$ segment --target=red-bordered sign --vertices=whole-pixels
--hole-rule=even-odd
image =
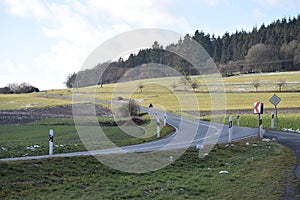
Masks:
[[[254,102],[254,114],[262,114],[263,112],[263,103],[259,102]]]

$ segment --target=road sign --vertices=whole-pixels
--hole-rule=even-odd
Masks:
[[[278,123],[277,110],[277,106],[281,100],[276,94],[273,94],[273,95],[270,99],[269,101],[275,106],[276,118],[276,127],[278,127]]]
[[[270,99],[269,101],[275,106],[277,106],[280,102],[281,100],[275,93]]]
[[[259,102],[254,102],[254,108],[253,106],[254,110],[254,114],[263,114],[263,103]]]

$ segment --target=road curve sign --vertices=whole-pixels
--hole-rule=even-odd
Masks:
[[[254,108],[253,106],[254,110],[254,114],[261,114],[261,110],[262,106],[261,107],[261,102],[254,102]]]

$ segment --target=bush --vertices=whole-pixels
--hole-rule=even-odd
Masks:
[[[15,83],[8,84],[8,86],[3,88],[0,88],[0,93],[5,94],[9,94],[16,93],[14,94],[26,93],[39,92],[39,89],[33,86],[32,86],[28,83],[27,83],[24,82],[19,84]]]
[[[140,108],[136,101],[132,99],[130,99],[128,103],[124,104],[120,109],[120,115],[123,116],[127,116],[129,115],[131,117],[138,116],[139,112],[140,112]]]
[[[14,92],[12,91],[11,90],[9,87],[3,87],[5,88],[0,88],[0,93],[3,94],[11,94]]]

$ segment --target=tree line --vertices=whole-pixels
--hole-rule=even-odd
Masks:
[[[195,69],[192,64],[175,53],[173,53],[175,48],[179,52],[185,52],[189,42],[193,40],[199,43],[213,60],[219,70],[223,76],[235,75],[233,74],[282,71],[300,70],[300,14],[296,17],[287,19],[285,18],[275,21],[267,26],[263,24],[260,28],[254,27],[249,33],[243,30],[230,34],[226,32],[223,36],[214,37],[215,35],[206,34],[202,31],[196,30],[194,35],[187,34],[176,43],[164,47],[155,40],[151,48],[143,49],[135,54],[130,54],[127,60],[120,59],[114,62],[100,63],[91,69],[86,70],[71,74],[67,78],[65,83],[68,88],[79,86],[79,87],[100,84],[110,83],[119,81],[120,77],[128,77],[138,79],[172,76],[177,75],[173,70],[157,70],[162,67],[169,66],[184,75],[199,75],[199,70]],[[215,72],[209,63],[211,59],[205,58],[208,64],[201,67],[200,73],[213,73]],[[142,66],[140,71],[137,69],[133,70],[131,69]],[[194,57],[199,56],[196,51]],[[75,84],[76,76],[78,81]]]
[[[24,82],[20,83],[11,83],[6,86],[7,87],[0,88],[0,94],[17,94],[26,93],[39,92],[39,89],[33,86],[28,83]]]

